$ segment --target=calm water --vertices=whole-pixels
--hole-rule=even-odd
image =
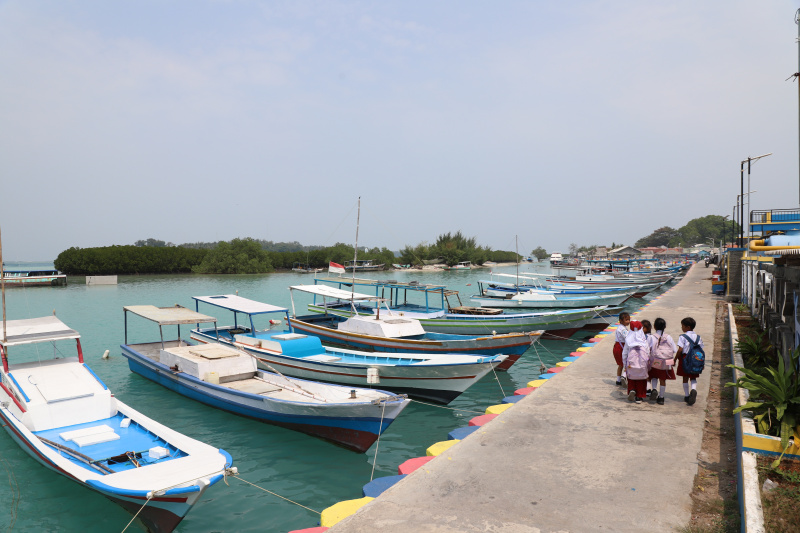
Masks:
[[[374,477],[397,474],[397,466],[407,459],[423,455],[430,444],[447,439],[447,432],[466,425],[469,420],[539,375],[539,360],[552,367],[591,333],[580,332],[570,341],[544,341],[532,347],[510,371],[498,374],[499,382],[490,374],[448,406],[473,412],[463,412],[412,403],[381,437],[376,463],[375,446],[365,454],[357,454],[305,435],[232,415],[183,397],[130,372],[118,346],[124,342],[123,306],[141,304],[195,306],[191,296],[235,293],[248,298],[289,307],[289,285],[313,282],[311,275],[281,274],[234,276],[120,276],[118,286],[86,286],[82,277],[70,278],[67,287],[16,288],[5,291],[8,319],[36,317],[52,313],[81,333],[85,360],[119,399],[152,418],[190,436],[229,451],[243,479],[318,511],[340,501],[361,497],[361,487],[370,480],[374,463]],[[0,525],[20,530],[72,531],[76,530],[121,531],[132,516],[115,504],[36,463],[3,430],[0,434],[0,463],[8,474],[8,483],[0,482],[0,496],[6,509]],[[222,482],[209,489],[181,524],[179,531],[239,531],[284,532],[318,525],[319,515],[233,479],[227,487]],[[468,272],[381,272],[369,277],[444,284],[461,292],[464,305],[477,287],[477,280],[488,278],[488,269]],[[129,342],[143,342],[159,339],[157,326],[129,314]],[[645,300],[633,299],[626,304],[631,310],[640,307]],[[233,322],[221,309],[220,324]],[[533,264],[520,272],[547,268]],[[296,295],[297,312],[303,313],[301,301]],[[101,356],[108,349],[112,357],[104,361]],[[514,273],[514,266],[497,270]],[[207,306],[200,311],[213,314],[213,309]],[[136,523],[128,531],[144,529]],[[53,358],[48,350],[41,358]]]

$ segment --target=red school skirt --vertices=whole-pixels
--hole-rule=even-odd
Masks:
[[[651,368],[649,372],[649,379],[670,380],[676,380],[675,372],[672,367],[668,370],[659,369]]]
[[[686,373],[683,369],[683,359],[685,355],[678,360],[678,366],[677,375],[685,377],[692,379],[697,379],[699,378],[699,374],[692,374]]]

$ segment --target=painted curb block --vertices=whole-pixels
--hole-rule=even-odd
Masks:
[[[548,369],[547,373],[552,374],[556,374],[561,372],[567,367],[561,366],[555,366],[557,367],[552,367]]]
[[[398,466],[398,475],[406,475],[411,473],[417,469],[421,467],[435,458],[436,457],[430,456],[426,456],[422,457],[418,457],[407,460]]]
[[[556,363],[556,367],[564,368],[570,365],[571,363],[572,362],[563,361],[561,362]]]
[[[402,479],[406,477],[406,475],[396,475],[392,476],[386,476],[377,478],[364,485],[362,489],[362,495],[365,497],[376,498],[387,489]]]
[[[545,384],[548,381],[545,379],[536,379],[527,383],[527,387],[536,388],[537,388]]]
[[[513,404],[499,404],[487,407],[484,414],[500,414],[509,408],[513,406]]]
[[[295,530],[288,532],[291,533],[323,533],[329,529],[328,527],[313,527],[311,528],[307,528],[300,530]]]
[[[539,387],[524,387],[526,388],[521,388],[516,390],[514,394],[517,395],[528,395]]]
[[[459,440],[449,440],[447,441],[442,441],[435,443],[429,447],[426,451],[426,456],[437,456],[444,452],[451,447],[459,442]]]
[[[370,497],[364,497],[359,499],[347,500],[340,502],[322,511],[320,523],[324,527],[331,527],[343,519],[353,514],[359,509],[374,499]]]
[[[480,426],[467,426],[452,430],[448,435],[448,440],[462,440],[471,434],[480,429]]]
[[[573,362],[579,359],[579,357],[575,356],[564,357],[563,360],[565,362]]]
[[[514,395],[512,396],[504,397],[501,403],[506,404],[513,404],[518,402],[522,400],[526,396],[522,395]]]
[[[487,423],[495,418],[500,415],[494,414],[483,414],[485,415],[480,415],[473,418],[469,421],[468,426],[481,426]]]

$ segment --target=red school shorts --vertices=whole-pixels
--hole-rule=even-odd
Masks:
[[[695,379],[699,378],[699,374],[690,374],[685,372],[683,368],[683,360],[685,356],[684,354],[678,361],[678,364],[677,375],[686,377],[691,379]]]
[[[615,342],[613,349],[613,353],[615,361],[616,361],[617,365],[622,366],[623,364],[622,354],[623,350],[623,345],[619,342]]]

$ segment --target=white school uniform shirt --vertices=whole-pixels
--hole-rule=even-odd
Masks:
[[[625,345],[625,340],[629,332],[628,328],[623,325],[619,325],[616,330],[615,337],[615,342],[619,342],[621,344]]]
[[[704,349],[704,344],[701,337],[698,343],[697,340],[699,336],[693,331],[688,331],[681,335],[678,341],[677,346],[682,349],[682,354],[684,355],[688,352],[690,344],[682,335],[686,335],[691,338],[693,342],[697,342],[698,346]]]

